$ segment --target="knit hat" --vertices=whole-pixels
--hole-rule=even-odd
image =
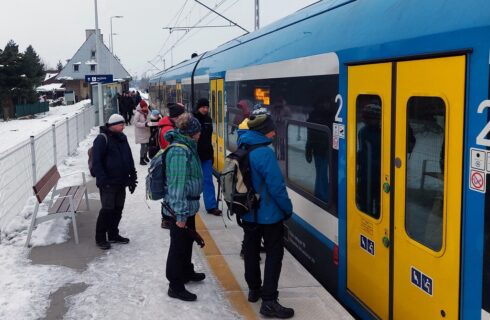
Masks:
[[[195,117],[191,116],[187,122],[179,129],[180,133],[181,133],[188,136],[192,136],[201,131],[201,126],[199,122]]]
[[[208,107],[209,107],[209,100],[205,98],[202,98],[198,100],[197,105],[197,109],[198,109],[205,106]]]
[[[145,100],[141,100],[139,104],[140,107],[142,108],[146,106],[147,108],[148,105]]]
[[[185,112],[185,108],[182,104],[178,103],[177,104],[173,104],[169,106],[168,105],[169,113],[169,117],[171,118],[175,118],[179,116]]]
[[[160,113],[159,111],[154,109],[155,110],[152,110],[150,115],[149,117],[151,121],[158,121],[161,117]]]
[[[112,114],[108,120],[107,124],[105,125],[108,127],[119,124],[124,123],[125,123],[125,120],[121,115],[117,114]]]
[[[264,134],[264,135],[276,129],[273,121],[270,115],[265,114],[261,114],[259,115],[253,115],[249,118],[248,125],[249,129],[251,130],[258,131]]]

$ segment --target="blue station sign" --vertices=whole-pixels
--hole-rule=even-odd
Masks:
[[[103,75],[85,75],[85,82],[90,83],[98,82],[99,83],[109,83],[113,82],[113,75],[111,74],[107,74]]]

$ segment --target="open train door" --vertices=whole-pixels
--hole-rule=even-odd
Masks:
[[[220,172],[224,166],[225,151],[224,140],[224,132],[225,128],[224,123],[224,79],[214,79],[210,81],[210,115],[212,119],[213,123],[213,128],[212,143],[214,151],[214,156],[213,167],[215,170]]]
[[[349,126],[348,130],[347,279],[348,290],[354,297],[377,317],[384,319],[459,319],[459,309],[461,241],[461,213],[465,91],[466,55],[357,66],[350,66],[348,70]]]

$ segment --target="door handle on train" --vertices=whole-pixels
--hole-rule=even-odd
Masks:
[[[382,239],[383,245],[387,248],[391,247],[390,246],[390,239],[385,235]]]

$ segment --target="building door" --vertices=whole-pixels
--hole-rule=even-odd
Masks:
[[[462,168],[465,80],[466,56],[449,57],[348,67],[349,132],[348,137],[347,287],[349,291],[376,316],[383,319],[458,319],[459,306]]]

